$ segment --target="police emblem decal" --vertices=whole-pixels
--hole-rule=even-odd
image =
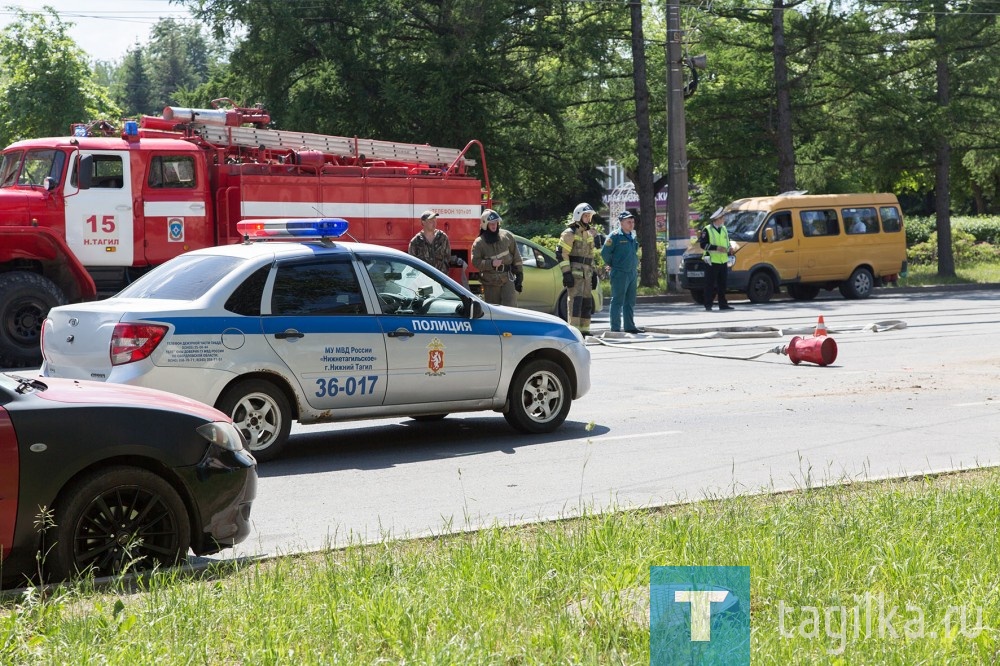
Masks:
[[[430,376],[440,376],[446,374],[444,371],[445,363],[445,345],[436,337],[427,345],[428,353],[428,361],[427,366],[429,371],[426,374]]]

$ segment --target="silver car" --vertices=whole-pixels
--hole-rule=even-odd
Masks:
[[[43,325],[43,375],[147,386],[191,397],[231,415],[259,461],[274,458],[286,443],[292,421],[315,423],[380,417],[410,416],[421,420],[438,419],[452,412],[499,410],[513,427],[527,433],[551,432],[565,420],[572,402],[590,390],[590,355],[579,333],[552,315],[486,304],[453,280],[407,254],[380,246],[334,242],[329,237],[307,242],[254,242],[189,251],[150,272],[109,300],[54,307]],[[277,222],[258,225],[271,239],[282,236]]]

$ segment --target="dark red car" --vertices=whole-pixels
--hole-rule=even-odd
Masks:
[[[14,373],[0,373],[0,579],[5,587],[43,579],[46,583],[88,572],[100,577],[128,570],[172,565],[183,560],[190,550],[199,555],[213,553],[243,541],[250,531],[249,516],[257,485],[256,460],[245,450],[243,438],[226,415],[195,401],[164,392],[123,385],[33,377]]]

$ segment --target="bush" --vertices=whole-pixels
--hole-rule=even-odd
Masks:
[[[960,218],[952,225],[964,231],[971,234],[978,243],[989,243],[995,245],[1000,245],[1000,217],[973,217],[971,218]]]
[[[1000,245],[1000,217],[963,216],[961,217],[953,217],[951,221],[953,230],[959,230],[971,234],[976,242]],[[905,221],[908,248],[927,242],[936,235],[936,221],[934,217],[908,217]]]
[[[956,267],[969,266],[974,264],[994,262],[1000,260],[1000,250],[992,244],[984,242],[978,242],[974,235],[964,230],[952,229],[952,246],[954,259]],[[938,257],[938,246],[937,235],[933,234],[927,241],[912,246],[908,251],[909,262],[915,265],[932,265],[937,263]]]
[[[910,247],[927,242],[934,233],[936,228],[936,223],[933,217],[909,217],[905,219],[904,224],[907,242],[907,246]]]

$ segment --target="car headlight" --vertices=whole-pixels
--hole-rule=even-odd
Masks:
[[[224,449],[232,451],[242,451],[245,447],[245,443],[242,435],[239,431],[233,424],[226,422],[211,422],[201,425],[196,429],[198,433],[210,442]]]

